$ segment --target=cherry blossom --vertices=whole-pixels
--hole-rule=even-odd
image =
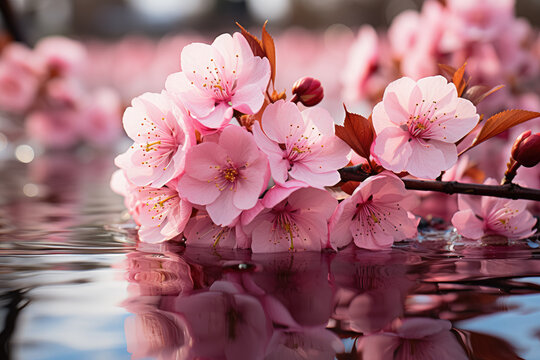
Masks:
[[[187,246],[198,246],[215,248],[226,248],[230,249],[237,248],[249,248],[246,237],[238,220],[229,226],[221,226],[214,224],[209,215],[203,210],[199,210],[196,216],[192,217],[188,223],[184,232]]]
[[[132,106],[126,109],[123,119],[124,127],[128,136],[135,142],[128,151],[118,156],[115,161],[117,166],[125,170],[128,178],[138,186],[149,186],[158,188],[179,175],[183,172],[186,151],[195,143],[194,133],[189,125],[189,120],[186,115],[179,111],[174,114],[172,104],[164,94],[146,93],[132,100]]]
[[[39,89],[40,79],[43,74],[44,68],[37,57],[33,54],[31,50],[25,46],[17,43],[11,43],[4,48],[0,60],[0,108],[4,111],[16,114],[20,114],[29,109]]]
[[[536,220],[526,208],[527,204],[527,200],[514,200],[490,197],[485,196],[481,197],[474,197],[460,194],[458,197],[458,203],[459,211],[455,213],[451,220],[453,225],[462,236],[472,239],[479,239],[485,237],[500,236],[512,240],[524,239],[534,234],[537,230],[533,230]],[[497,183],[494,179],[488,178],[483,184],[496,185]]]
[[[151,243],[156,243],[171,239],[182,233],[192,213],[192,205],[187,201],[179,196],[174,181],[158,189],[149,187],[138,187],[134,193],[139,209],[139,213],[137,218],[140,224],[139,232],[139,237],[141,241]]]
[[[340,203],[330,221],[329,228],[329,234],[330,243],[333,248],[341,248],[347,245],[353,240],[357,247],[373,250],[389,248],[394,242],[415,236],[416,232],[417,222],[412,215],[407,212],[403,205],[403,201],[407,194],[403,182],[396,176],[388,172],[368,178],[357,187],[351,196]]]
[[[404,77],[389,84],[384,93],[383,100],[376,105],[373,111],[373,123],[377,136],[372,147],[372,154],[375,158],[384,168],[397,172],[407,171],[412,175],[423,178],[434,179],[443,171],[448,169],[457,162],[457,152],[455,142],[462,138],[475,127],[479,119],[474,106],[469,100],[458,98],[455,85],[447,82],[443,76],[434,76],[421,79],[417,82],[409,78]]]
[[[35,53],[45,64],[51,76],[64,76],[71,75],[82,70],[87,58],[86,48],[79,42],[65,37],[57,36],[52,36],[41,39],[35,46]]]
[[[253,114],[259,111],[264,101],[265,93],[270,77],[270,67],[268,59],[254,56],[246,39],[239,32],[232,35],[224,34],[217,37],[211,45],[199,43],[194,43],[186,46],[181,53],[181,63],[182,71],[169,75],[165,85],[167,90],[180,106],[185,106],[192,116],[197,120],[196,125],[198,130],[204,134],[214,132],[221,129],[231,121],[233,114],[233,109],[245,114]]]
[[[190,149],[186,156],[185,173],[178,183],[180,194],[194,204],[204,205],[212,221],[217,225],[228,226],[239,216],[242,211],[253,208],[256,204],[258,197],[266,187],[269,177],[268,161],[265,154],[258,149],[252,135],[242,128],[237,126],[229,126],[224,129],[219,138],[218,142],[204,142]]]
[[[327,246],[328,222],[338,202],[326,191],[313,188],[285,188],[277,187],[269,191],[262,202],[266,208],[260,211],[244,228],[245,232],[251,237],[251,248],[254,253],[265,252],[279,252],[305,250],[319,251]]]
[[[317,188],[334,185],[339,181],[340,177],[337,169],[347,165],[350,148],[340,139],[334,135],[334,123],[328,112],[321,108],[310,108],[301,112],[295,104],[281,100],[266,107],[262,120],[262,129],[258,122],[254,124],[253,133],[258,146],[268,155],[272,176],[275,182],[282,185],[290,178],[298,180]]]

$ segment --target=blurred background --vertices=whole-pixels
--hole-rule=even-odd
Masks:
[[[12,5],[21,22],[27,37],[31,44],[44,35],[58,34],[86,38],[95,37],[112,39],[135,33],[156,36],[162,36],[169,33],[198,31],[210,36],[232,29],[235,20],[246,26],[260,25],[268,18],[270,30],[274,30],[297,26],[312,29],[323,30],[333,24],[341,24],[354,28],[364,24],[369,24],[376,27],[388,27],[395,16],[406,9],[420,10],[423,0],[223,0],[35,0],[11,0]],[[536,26],[540,20],[540,0],[517,0],[515,9],[517,17],[523,17]],[[495,2],[501,0],[489,0]]]

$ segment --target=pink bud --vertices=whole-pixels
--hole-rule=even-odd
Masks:
[[[511,154],[512,158],[519,164],[525,167],[532,167],[536,165],[540,162],[540,133],[531,134],[531,130],[527,130],[517,137],[512,147]]]
[[[292,92],[295,95],[291,101],[297,103],[299,100],[303,105],[308,107],[317,105],[322,100],[324,96],[323,89],[319,80],[309,77],[303,77],[295,82],[293,85]]]

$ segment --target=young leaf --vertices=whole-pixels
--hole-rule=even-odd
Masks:
[[[504,87],[504,85],[500,85],[490,88],[484,85],[476,85],[467,89],[464,94],[463,97],[471,101],[475,106],[482,101],[487,97],[492,94]]]
[[[236,23],[236,24],[241,30],[242,35],[245,37],[254,55],[262,58],[266,56],[264,51],[263,48],[262,42],[255,36],[250,33],[243,27],[237,22]]]
[[[449,65],[443,64],[438,64],[439,69],[441,70],[441,74],[448,78],[447,79],[451,80],[455,73],[456,73],[457,69]]]
[[[335,125],[336,135],[344,141],[359,155],[369,160],[371,144],[374,138],[374,128],[371,120],[371,116],[367,119],[360,115],[348,112],[344,104],[344,106],[346,115],[345,116],[344,126]]]
[[[271,69],[271,74],[272,84],[276,83],[275,82],[276,68],[276,57],[275,46],[274,41],[270,34],[267,32],[266,27],[268,20],[264,24],[262,30],[262,47],[265,54],[269,61]]]
[[[468,80],[464,79],[466,63],[464,63],[460,68],[456,70],[452,77],[452,81],[455,85],[458,93],[458,97],[462,95],[468,83]]]
[[[471,148],[483,142],[488,139],[497,135],[514,126],[529,120],[540,116],[540,113],[537,112],[515,109],[503,111],[492,116],[487,120],[470,147]]]

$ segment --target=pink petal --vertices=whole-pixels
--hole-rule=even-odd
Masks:
[[[245,114],[254,114],[258,112],[261,108],[263,104],[265,95],[263,91],[255,84],[241,87],[235,92],[231,99],[232,107],[237,110]]]
[[[409,133],[397,127],[388,127],[378,134],[374,142],[372,153],[384,168],[398,173],[404,170],[412,151],[411,145],[408,141],[410,137]]]
[[[439,176],[442,170],[445,170],[453,165],[452,163],[449,167],[445,166],[446,162],[444,154],[437,146],[431,145],[431,143],[426,143],[416,139],[414,139],[408,144],[410,144],[412,151],[405,168],[411,175],[421,178],[434,179]],[[456,147],[452,144],[448,144],[450,145]]]
[[[232,224],[241,213],[241,210],[234,206],[233,199],[234,191],[227,188],[227,189],[221,191],[219,196],[211,203],[206,206],[206,209],[213,222],[218,225],[224,226],[228,226]]]
[[[262,119],[262,128],[267,136],[272,140],[278,143],[286,143],[289,136],[302,132],[305,126],[300,112],[294,103],[293,103],[280,100],[275,103],[268,105],[263,114]]]
[[[456,212],[453,216],[451,220],[452,224],[457,230],[459,234],[465,237],[472,239],[477,239],[481,238],[484,234],[483,226],[483,222],[476,217],[472,210],[469,209]]]
[[[201,205],[205,205],[209,204],[213,202],[219,197],[221,193],[214,183],[203,180],[200,180],[192,177],[187,174],[184,174],[178,183],[178,190],[181,196],[187,199],[191,202],[195,204]]]

